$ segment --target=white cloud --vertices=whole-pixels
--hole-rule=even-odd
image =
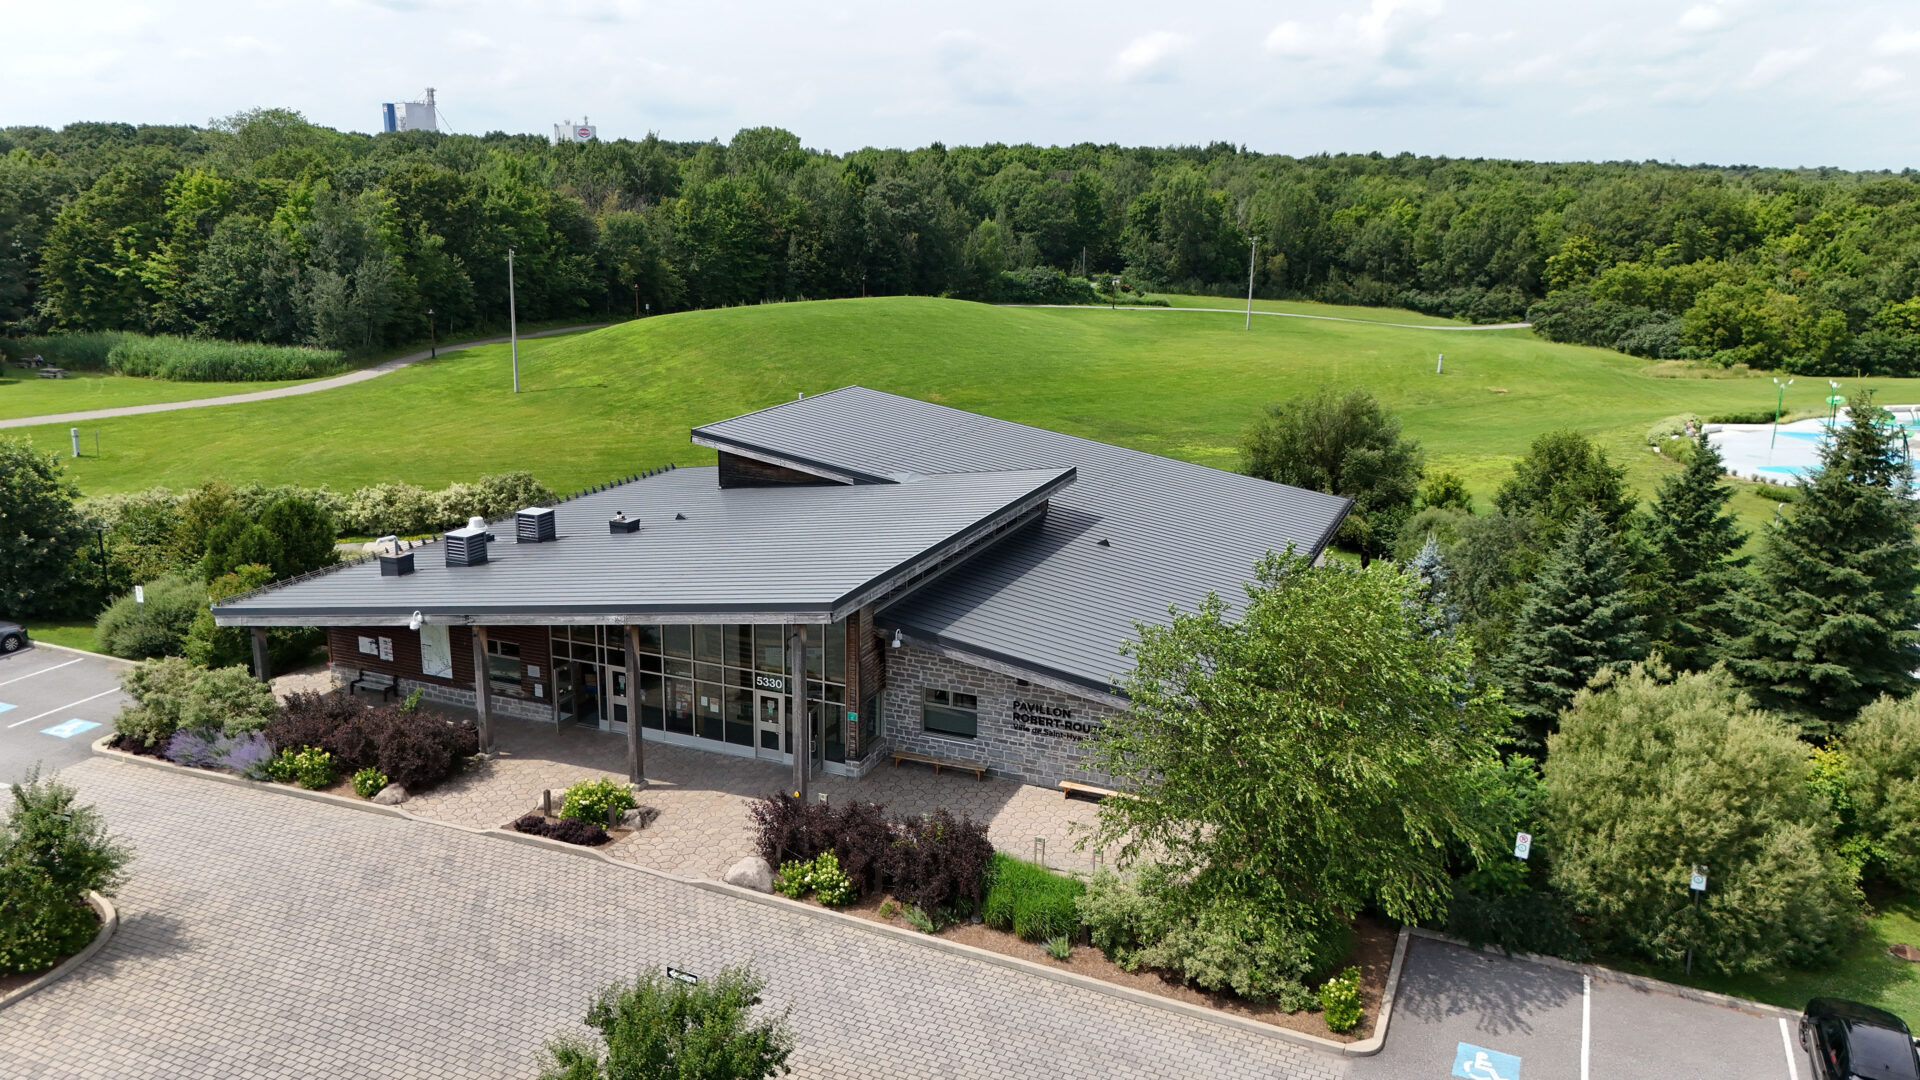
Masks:
[[[491,49],[496,48],[496,44],[492,38],[481,32],[466,27],[453,32],[451,39],[455,45],[467,49]]]
[[[230,53],[249,53],[267,55],[278,55],[282,50],[279,44],[250,35],[227,35],[220,38],[220,45]]]
[[[1680,30],[1692,33],[1702,33],[1718,29],[1727,24],[1729,20],[1725,5],[1718,2],[1695,4],[1684,11],[1678,21]]]
[[[1897,28],[1890,28],[1875,39],[1871,49],[1875,55],[1886,56],[1896,56],[1920,53],[1920,31],[1908,31]]]
[[[1904,76],[1896,70],[1880,65],[1871,65],[1861,71],[1853,82],[1854,89],[1866,93],[1876,92],[1905,82]]]
[[[1350,61],[1383,56],[1444,12],[1444,0],[1370,0],[1364,11],[1342,13],[1329,20],[1312,25],[1290,20],[1279,23],[1268,34],[1264,43],[1266,50],[1277,55],[1335,61]],[[1474,35],[1464,35],[1468,40],[1478,41]]]
[[[1113,68],[1116,76],[1123,81],[1140,81],[1166,78],[1169,61],[1193,44],[1189,36],[1166,31],[1159,31],[1133,39],[1115,58]]]
[[[1809,47],[1791,49],[1777,48],[1769,50],[1760,57],[1741,81],[1740,85],[1749,89],[1764,87],[1786,74],[1805,65],[1814,55],[1815,50]]]

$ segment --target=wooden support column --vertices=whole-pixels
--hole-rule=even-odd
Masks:
[[[628,703],[627,756],[629,783],[637,787],[645,787],[642,723],[642,703],[640,695],[639,652],[639,638],[637,626],[628,624],[624,629],[624,646],[627,659],[627,697]]]
[[[490,708],[487,665],[487,645],[485,628],[476,626],[472,628],[473,662],[476,696],[475,701],[476,721],[481,755],[491,755],[495,749],[490,720]]]
[[[255,626],[251,631],[251,642],[254,672],[257,679],[264,683],[270,683],[272,675],[268,650],[268,638],[267,629]]]
[[[793,789],[797,798],[804,802],[808,799],[811,764],[811,724],[807,709],[806,655],[807,637],[805,624],[796,624],[790,629],[789,642],[791,656],[792,688],[790,719],[793,731],[792,755],[793,759]]]

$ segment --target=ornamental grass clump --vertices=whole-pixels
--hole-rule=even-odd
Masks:
[[[1055,938],[1073,938],[1079,932],[1080,920],[1075,906],[1086,887],[1079,880],[1053,872],[1044,867],[997,851],[992,857],[988,877],[989,881],[982,914],[987,925],[1012,933],[1026,941],[1043,942]]]

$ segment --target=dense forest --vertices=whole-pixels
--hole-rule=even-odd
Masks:
[[[1543,335],[1658,357],[1687,357],[1812,373],[1920,372],[1920,175],[1625,163],[1563,164],[1373,155],[1294,157],[1254,154],[1227,144],[1172,148],[990,146],[822,153],[780,128],[743,129],[728,142],[615,141],[556,145],[533,135],[353,134],[313,125],[289,110],[254,110],[200,127],[97,123],[0,129],[0,333],[129,330],[363,351],[427,336],[429,312],[441,333],[505,322],[508,249],[515,251],[518,315],[529,322],[791,299],[915,293],[1004,301],[1062,294],[1071,279],[1125,277],[1129,290],[1244,291],[1251,237],[1259,238],[1255,288],[1260,295],[1401,306],[1484,321],[1530,317]]]

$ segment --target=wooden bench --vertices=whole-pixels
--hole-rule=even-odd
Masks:
[[[1062,780],[1058,785],[1063,791],[1063,797],[1070,798],[1076,795],[1082,795],[1097,800],[1115,797],[1120,798],[1136,798],[1132,794],[1076,781]]]
[[[896,767],[904,761],[931,765],[937,774],[944,768],[952,768],[958,771],[972,771],[978,779],[984,779],[987,767],[982,764],[941,759],[908,751],[893,751],[892,756],[892,764]]]
[[[377,691],[385,698],[397,698],[397,679],[392,675],[380,672],[364,671],[348,684],[349,696],[356,689],[364,688],[371,691]]]

